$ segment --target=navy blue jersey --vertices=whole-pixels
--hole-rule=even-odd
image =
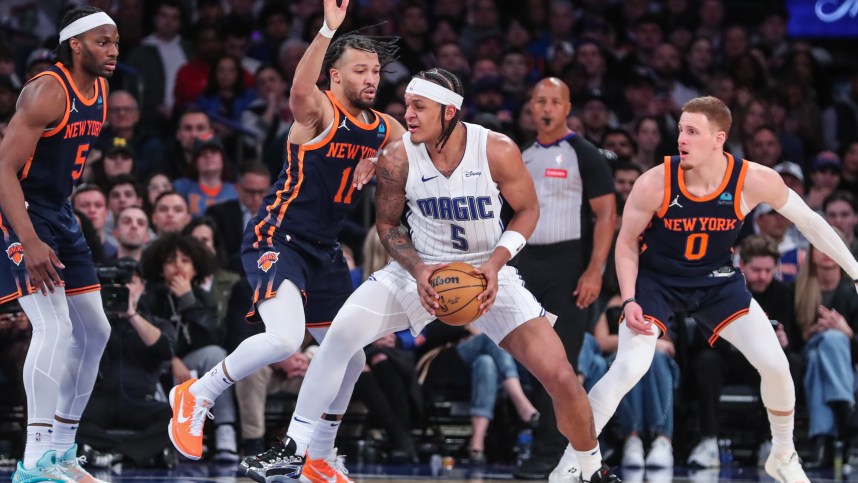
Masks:
[[[99,77],[95,82],[93,95],[89,98],[85,97],[74,83],[69,72],[60,62],[33,78],[51,76],[56,78],[66,93],[66,113],[56,126],[48,126],[43,133],[33,154],[18,174],[26,202],[45,208],[57,209],[67,201],[77,180],[81,177],[89,150],[96,140],[104,123],[107,111],[106,86],[104,78]]]
[[[331,92],[326,92],[334,108],[334,121],[327,133],[320,140],[300,145],[288,143],[286,162],[273,189],[265,198],[260,212],[253,220],[256,237],[255,246],[259,244],[270,245],[275,237],[282,242],[288,241],[286,235],[296,236],[312,242],[331,245],[336,244],[344,220],[357,198],[352,182],[355,168],[361,159],[375,157],[388,140],[389,128],[384,117],[376,111],[372,111],[375,119],[365,123],[351,116],[336,99]]]
[[[731,252],[744,219],[740,207],[740,199],[748,162],[742,159],[736,160],[727,153],[728,164],[724,179],[718,189],[704,197],[696,197],[685,190],[684,173],[679,167],[680,161],[678,156],[665,158],[665,192],[662,206],[642,234],[640,249],[640,267],[668,280],[686,285],[705,286],[720,283],[734,272],[723,267],[732,267]]]

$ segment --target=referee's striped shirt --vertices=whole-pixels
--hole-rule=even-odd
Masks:
[[[612,172],[606,159],[597,147],[583,137],[571,132],[564,137],[551,144],[544,144],[534,141],[523,151],[522,156],[533,179],[540,206],[540,217],[534,232],[527,243],[535,245],[545,245],[574,240],[588,240],[592,237],[593,215],[588,200],[615,192]]]

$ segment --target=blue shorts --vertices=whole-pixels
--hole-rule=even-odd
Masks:
[[[288,236],[286,241],[277,236],[268,238],[258,242],[259,238],[253,230],[254,225],[252,221],[245,230],[241,253],[242,263],[249,283],[253,291],[253,303],[246,317],[249,322],[257,322],[261,320],[256,309],[257,303],[275,296],[277,289],[283,281],[288,279],[300,289],[304,298],[306,323],[307,328],[327,327],[353,291],[353,286],[348,266],[339,245],[325,245],[303,240],[294,236]]]
[[[67,295],[74,295],[99,290],[100,288],[90,249],[86,242],[79,224],[69,204],[65,203],[56,211],[30,204],[27,210],[36,233],[40,240],[52,248],[65,268],[54,267],[61,279]],[[0,231],[2,229],[4,256],[0,256],[0,304],[37,292],[36,287],[30,284],[29,277],[26,267],[26,257],[17,236],[0,213]]]
[[[722,330],[733,321],[748,313],[752,297],[746,286],[745,277],[737,270],[723,278],[723,282],[699,287],[683,285],[669,282],[665,278],[645,269],[640,269],[637,277],[635,298],[642,308],[644,317],[657,325],[665,333],[675,314],[679,312],[692,316],[705,334],[710,345],[714,344]]]

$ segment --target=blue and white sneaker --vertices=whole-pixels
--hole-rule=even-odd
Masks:
[[[26,469],[22,462],[18,462],[16,470],[13,474],[11,479],[12,483],[58,482],[62,483],[75,481],[68,477],[61,467],[57,463],[56,451],[52,450],[46,452],[36,463],[35,467],[31,469]]]

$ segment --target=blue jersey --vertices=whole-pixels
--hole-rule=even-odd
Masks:
[[[67,203],[76,182],[82,175],[86,159],[90,149],[98,137],[106,117],[107,107],[105,79],[100,77],[95,81],[94,92],[90,98],[86,98],[74,83],[69,72],[60,62],[37,75],[33,79],[50,75],[58,80],[65,92],[67,101],[63,118],[54,126],[48,126],[42,134],[34,152],[18,174],[25,199],[29,204],[49,209],[58,209],[63,203]]]
[[[265,198],[259,214],[252,220],[256,237],[255,246],[261,243],[270,246],[275,238],[282,242],[288,241],[286,235],[294,236],[319,244],[334,245],[346,217],[358,198],[352,183],[355,168],[361,159],[375,157],[388,140],[389,128],[384,117],[376,111],[371,111],[375,118],[366,123],[351,116],[336,99],[331,92],[325,92],[334,107],[334,121],[328,130],[311,142],[300,145],[288,143],[286,162],[273,189]]]
[[[741,159],[737,160],[727,153],[728,164],[724,179],[716,191],[704,197],[696,197],[685,190],[684,173],[679,167],[680,161],[678,156],[665,158],[665,192],[662,206],[642,234],[640,248],[640,267],[671,283],[677,283],[687,286],[708,286],[717,284],[733,274],[731,257],[732,249],[740,230],[744,217],[739,206],[748,162]]]

